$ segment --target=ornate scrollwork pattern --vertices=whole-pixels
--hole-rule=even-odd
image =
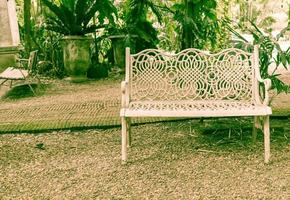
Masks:
[[[190,110],[201,111],[209,111],[220,110],[224,111],[239,110],[251,109],[255,109],[257,107],[252,103],[243,102],[235,101],[225,101],[222,100],[220,101],[169,101],[171,102],[165,101],[135,101],[131,102],[129,106],[130,110],[138,110],[140,109],[145,111],[148,110],[158,110],[177,111],[186,111]]]
[[[158,50],[145,50],[137,54],[131,55],[130,83],[131,101],[172,101],[195,100],[218,100],[241,101],[251,103],[253,99],[252,83],[253,77],[252,54],[236,49],[228,49],[217,54],[209,54],[196,49],[186,49],[177,54],[170,55]]]

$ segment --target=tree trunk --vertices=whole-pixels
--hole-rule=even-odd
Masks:
[[[27,52],[30,52],[31,50],[32,41],[31,38],[31,11],[30,13],[31,7],[31,0],[24,0],[24,32],[25,48]]]
[[[182,49],[184,49],[192,47],[191,44],[192,41],[190,40],[192,39],[191,36],[192,35],[190,27],[188,24],[184,24],[182,30],[183,28],[182,33]],[[190,2],[188,0],[184,0],[183,2],[185,6],[185,18],[188,19],[190,18]],[[185,23],[188,23],[187,19]]]

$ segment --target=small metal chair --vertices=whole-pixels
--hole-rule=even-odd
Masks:
[[[33,71],[36,67],[37,63],[37,52],[39,51],[31,51],[30,54],[29,59],[18,59],[19,63],[19,66],[17,67],[9,67],[0,74],[0,80],[3,79],[3,80],[0,84],[0,86],[4,84],[6,82],[10,80],[10,84],[9,85],[11,89],[12,87],[13,81],[22,80],[26,81],[30,76],[33,77],[37,78],[39,84],[41,83],[39,77],[38,79],[37,75],[32,73],[32,69]],[[29,82],[28,81],[28,85],[35,96],[36,94],[33,88]],[[25,67],[25,62],[27,63],[27,67]]]

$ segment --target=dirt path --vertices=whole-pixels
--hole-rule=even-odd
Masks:
[[[119,125],[119,118],[120,100],[121,96],[120,91],[120,85],[121,79],[117,80],[109,80],[91,81],[87,83],[75,84],[65,81],[45,81],[48,86],[44,96],[32,97],[15,100],[3,99],[0,102],[0,132],[11,132],[40,131],[60,129],[88,127],[111,126]],[[274,115],[290,116],[290,94],[280,94],[279,96],[275,97],[272,103],[273,111]],[[286,83],[290,84],[290,72],[286,74],[283,74],[282,78]],[[138,122],[149,121],[146,119],[142,119]],[[161,119],[153,119],[157,120]]]
[[[44,106],[58,104],[77,103],[81,103],[99,101],[114,100],[116,101],[120,99],[120,80],[108,80],[92,81],[88,83],[84,84],[73,84],[68,82],[57,80],[53,81],[46,81],[46,84],[50,85],[46,92],[45,91],[45,96],[34,97],[26,98],[19,100],[1,100],[0,109],[23,108],[33,106]]]

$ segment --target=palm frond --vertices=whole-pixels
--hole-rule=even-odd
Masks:
[[[76,0],[76,10],[75,8],[76,16],[76,22],[77,24],[81,24],[84,20],[84,13],[85,13],[88,6],[88,1],[84,0]]]
[[[65,18],[61,9],[54,3],[50,0],[42,0],[43,3],[57,16],[61,21],[65,21]]]
[[[52,0],[42,0],[44,4],[48,7],[55,16],[56,17],[52,17],[46,16],[50,20],[48,28],[53,29],[54,24],[56,26],[55,31],[65,34],[76,35],[85,35],[83,34],[94,32],[93,28],[98,29],[96,28],[101,27],[104,22],[105,17],[111,22],[109,23],[114,23],[115,18],[113,17],[117,16],[117,10],[111,0],[61,0],[57,3]],[[93,17],[97,15],[95,14],[98,13],[98,23],[100,24],[94,26],[90,24]],[[60,31],[61,27],[63,27],[64,31]],[[54,19],[55,23],[51,23]]]
[[[147,5],[152,11],[155,16],[156,16],[159,23],[162,23],[162,16],[160,8],[151,1],[149,1],[151,0],[147,1]]]

